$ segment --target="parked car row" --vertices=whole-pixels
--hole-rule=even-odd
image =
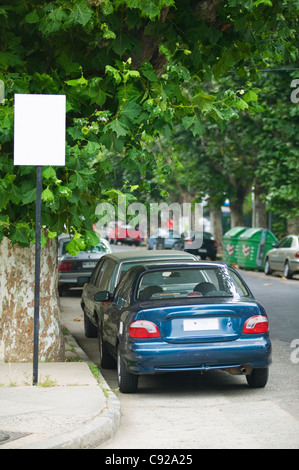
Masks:
[[[177,231],[160,228],[156,231],[155,236],[148,239],[147,246],[149,250],[159,248],[159,245],[166,249],[173,249],[184,250],[195,255],[200,256],[200,258],[204,260],[207,258],[214,261],[217,257],[217,253],[218,245],[212,234],[208,232],[193,232],[186,237],[182,236]],[[199,244],[194,243],[196,237],[201,240]]]
[[[217,251],[218,245],[212,234],[208,232],[197,232],[185,237],[176,230],[171,230],[164,228],[160,228],[156,230],[155,235],[148,238],[147,241],[147,247],[149,250],[164,249],[184,250],[196,255],[203,259],[208,258],[215,261],[217,257]],[[122,222],[110,222],[108,227],[104,228],[104,238],[112,244],[119,244],[117,243],[140,246],[144,239],[144,235],[140,229],[124,223]],[[195,237],[201,238],[201,246],[194,247],[194,241]]]
[[[140,375],[180,371],[203,371],[219,369],[235,374],[244,374],[250,387],[264,387],[268,379],[268,368],[271,362],[271,344],[269,335],[267,314],[264,309],[254,298],[248,287],[237,272],[223,263],[207,261],[198,261],[193,254],[174,250],[152,252],[121,252],[104,255],[98,262],[91,275],[78,278],[79,282],[84,284],[81,301],[84,318],[85,336],[90,337],[98,337],[101,368],[117,367],[118,384],[121,392],[130,393],[138,391],[138,379]]]
[[[90,276],[98,260],[104,255],[112,251],[108,241],[104,239],[100,239],[99,244],[95,247],[90,247],[75,256],[68,254],[66,247],[71,240],[69,236],[63,236],[59,238],[58,255],[59,277],[58,286],[60,295],[66,293],[68,289],[75,287],[83,287],[78,281],[78,278],[84,275]],[[212,234],[205,232],[199,234],[195,234],[191,237],[182,239],[177,231],[170,231],[170,236],[166,237],[165,229],[159,229],[154,237],[148,239],[148,250],[160,248],[171,250],[180,250],[193,255],[203,260],[207,258],[215,261],[217,257],[217,243]],[[281,240],[272,250],[268,251],[265,259],[264,272],[268,275],[277,271],[282,273],[284,277],[291,279],[293,275],[299,273],[299,235],[288,235]],[[199,247],[194,247],[194,240],[196,236],[202,237],[202,242]],[[158,250],[161,256],[161,249]]]

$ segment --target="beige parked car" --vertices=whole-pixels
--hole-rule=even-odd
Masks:
[[[268,252],[266,257],[264,270],[265,274],[270,274],[274,271],[278,271],[282,272],[284,277],[291,279],[294,274],[299,273],[299,235],[288,235],[281,240],[273,249]]]

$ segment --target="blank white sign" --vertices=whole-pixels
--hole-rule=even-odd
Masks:
[[[14,165],[61,166],[65,165],[65,132],[66,110],[66,99],[64,95],[15,94],[14,123]]]

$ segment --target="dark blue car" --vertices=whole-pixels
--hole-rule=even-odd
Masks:
[[[231,373],[245,375],[250,387],[264,387],[268,379],[268,367],[271,362],[271,344],[269,336],[268,320],[265,310],[254,298],[248,287],[235,270],[221,263],[195,262],[146,266],[135,266],[127,272],[117,287],[112,298],[108,292],[98,292],[95,296],[96,302],[103,302],[105,306],[103,315],[99,322],[99,337],[101,364],[103,368],[110,367],[117,361],[118,382],[121,393],[137,392],[139,375],[181,371],[205,371],[213,369],[221,369]]]

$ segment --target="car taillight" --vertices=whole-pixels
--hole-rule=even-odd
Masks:
[[[299,251],[295,253],[295,258],[299,258]]]
[[[58,270],[61,271],[71,271],[73,267],[73,262],[71,261],[63,261],[59,262]]]
[[[266,316],[262,315],[257,315],[259,316],[254,316],[247,319],[244,325],[243,329],[243,333],[246,334],[257,334],[264,333],[268,332],[269,328],[268,318]]]
[[[143,320],[139,320],[132,322],[129,326],[129,336],[133,338],[137,338],[141,339],[148,338],[157,338],[161,337],[158,327],[153,323],[149,321]]]

